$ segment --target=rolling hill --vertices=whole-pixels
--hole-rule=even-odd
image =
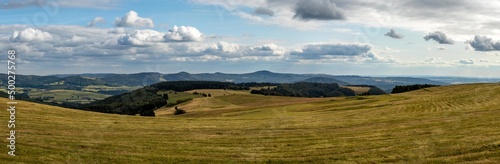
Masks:
[[[257,72],[242,74],[231,74],[217,73],[211,74],[207,73],[199,74],[191,74],[186,72],[182,72],[173,74],[166,74],[162,77],[168,81],[197,81],[201,80],[206,81],[227,81],[236,83],[253,82],[287,83],[303,82],[305,80],[316,80],[312,82],[320,82],[326,80],[331,82],[331,79],[338,80],[341,85],[346,83],[353,85],[374,85],[386,91],[391,89],[397,85],[426,84],[443,85],[447,85],[448,83],[430,80],[423,78],[401,77],[379,77],[357,76],[339,76],[323,74],[300,74],[278,73],[267,71],[257,71]]]
[[[219,90],[206,90],[202,92],[214,92],[213,97],[197,98],[192,102],[179,107],[187,110],[186,115],[172,116],[173,108],[158,109],[156,118],[107,114],[76,110],[20,101],[17,107],[16,121],[16,158],[5,154],[0,156],[1,163],[11,162],[18,163],[159,163],[341,163],[499,163],[500,157],[500,84],[494,84],[475,84],[434,87],[400,94],[336,98],[300,98],[265,96]],[[7,99],[0,97],[0,103],[5,109]],[[7,126],[1,126],[1,131],[7,135]],[[2,113],[0,120],[8,120],[8,116]]]
[[[311,77],[313,78],[309,78],[301,81],[302,82],[321,83],[336,83],[342,86],[349,85],[350,85],[350,84],[336,79],[323,77]]]
[[[280,73],[276,73],[268,71],[256,71],[258,72],[239,74],[211,73],[191,74],[186,72],[182,72],[170,74],[164,74],[152,72],[129,74],[86,74],[64,75],[37,76],[31,75],[17,75],[18,87],[26,87],[44,89],[62,89],[81,90],[87,86],[92,85],[113,86],[111,87],[124,86],[145,86],[165,81],[214,81],[239,83],[258,82],[281,83],[292,83],[305,81],[316,82],[326,82],[335,80],[341,85],[345,84],[358,85],[373,85],[378,87],[385,91],[392,89],[396,85],[426,84],[443,85],[447,85],[448,83],[430,80],[423,78],[399,77],[379,77],[357,76],[339,76],[323,74],[302,74]],[[6,84],[6,74],[0,74],[0,83]]]

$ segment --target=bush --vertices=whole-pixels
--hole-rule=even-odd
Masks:
[[[186,111],[182,109],[181,109],[176,106],[175,109],[174,115],[178,115],[186,113]]]
[[[150,116],[155,117],[155,115],[154,110],[146,110],[144,111],[140,111],[140,116]]]

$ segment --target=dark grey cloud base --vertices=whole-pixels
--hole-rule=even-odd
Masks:
[[[404,37],[404,36],[395,32],[396,31],[392,29],[387,33],[384,35],[390,37],[392,38],[399,39],[405,38]]]
[[[438,31],[435,32],[427,34],[429,35],[424,36],[424,38],[426,41],[433,40],[439,43],[440,44],[454,44],[454,40],[448,37],[445,33]]]
[[[347,18],[346,17],[343,12],[340,8],[338,8],[336,4],[331,2],[328,0],[300,0],[295,6],[294,10],[295,14],[293,18],[297,19],[308,20],[344,20]]]

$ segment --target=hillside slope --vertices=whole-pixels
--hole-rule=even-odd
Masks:
[[[321,83],[336,83],[342,86],[349,85],[350,85],[350,84],[336,79],[323,77],[311,77],[313,78],[309,78],[301,81],[302,82]]]
[[[215,106],[202,110],[195,107],[189,110],[187,114],[178,116],[168,115],[152,118],[106,114],[69,109],[19,101],[16,114],[17,147],[16,158],[3,153],[0,157],[0,163],[13,162],[36,163],[134,163],[145,162],[168,163],[214,163],[227,162],[246,163],[265,162],[276,163],[283,162],[306,163],[454,163],[462,162],[495,163],[500,162],[500,84],[471,84],[429,88],[400,94],[376,96],[318,99],[274,97],[255,95],[224,94],[208,98],[201,98],[208,103],[217,102],[230,108],[222,108]],[[0,98],[1,107],[7,109],[6,99]],[[8,121],[8,114],[1,114],[0,120]],[[1,126],[0,131],[4,134],[8,133],[6,126]],[[5,138],[2,143],[7,144]]]

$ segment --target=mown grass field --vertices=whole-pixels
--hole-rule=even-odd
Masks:
[[[1,163],[11,162],[20,163],[289,163],[500,163],[500,84],[469,84],[429,88],[407,93],[393,95],[313,99],[240,94],[226,94],[203,98],[198,98],[182,106],[188,113],[176,116],[167,114],[152,118],[146,117],[114,115],[74,110],[20,101],[17,108],[16,118],[17,144],[16,157],[8,156],[6,146],[0,158]],[[4,110],[0,120],[8,121],[8,112]],[[7,109],[6,99],[0,99],[1,108]],[[7,126],[1,126],[1,133],[8,136]],[[2,144],[7,144],[5,138]],[[172,109],[160,109],[167,111]]]

